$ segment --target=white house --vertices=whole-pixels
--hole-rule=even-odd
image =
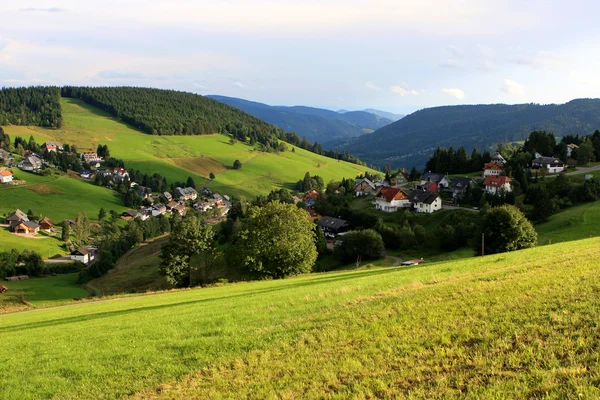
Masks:
[[[571,143],[572,144],[567,144],[567,157],[571,157],[574,150],[579,148],[579,146]]]
[[[441,198],[437,193],[433,193],[428,191],[420,190],[414,190],[408,197],[413,206],[413,210],[418,213],[432,213],[442,208],[442,202]]]
[[[197,198],[197,192],[194,188],[188,187],[183,188],[179,187],[178,186],[175,190],[175,194],[178,198],[180,200],[196,200]]]
[[[79,261],[87,265],[93,261],[94,261],[95,257],[94,251],[91,250],[84,247],[80,247],[80,248],[76,250],[71,253],[71,260],[78,261]]]
[[[495,161],[491,161],[491,162],[485,164],[484,166],[483,173],[483,177],[492,176],[499,176],[502,172],[504,170],[504,166],[501,164]]]
[[[126,179],[129,179],[129,175],[127,171],[123,168],[118,167],[113,169],[113,179],[117,181],[122,181]]]
[[[550,173],[559,173],[564,171],[565,167],[563,162],[556,158],[552,157],[545,157],[541,156],[543,157],[538,157],[532,161],[532,167],[535,169],[546,169]]]
[[[399,208],[410,207],[410,201],[408,200],[408,196],[406,192],[399,188],[386,187],[382,187],[375,195],[373,203],[376,209],[386,212],[396,212]]]
[[[366,178],[364,178],[356,180],[355,184],[354,189],[356,196],[360,196],[365,195],[372,194],[376,192],[376,186],[373,182]]]
[[[489,194],[495,195],[499,191],[503,190],[506,192],[512,192],[511,182],[511,178],[506,176],[487,176],[483,183],[485,187],[485,192]]]
[[[8,183],[12,181],[13,179],[13,175],[10,171],[6,170],[4,171],[0,171],[0,183]]]
[[[40,169],[42,165],[42,162],[37,156],[33,155],[29,155],[24,158],[18,166],[21,169],[25,171],[34,171]]]
[[[506,160],[500,153],[496,153],[490,160],[503,165],[506,164]]]
[[[433,183],[437,185],[437,188],[435,185],[432,187],[436,187],[437,190],[432,190],[434,191],[446,189],[450,187],[450,180],[447,174],[443,174],[433,173],[428,172],[423,175],[421,179],[420,185],[425,186],[430,183]]]

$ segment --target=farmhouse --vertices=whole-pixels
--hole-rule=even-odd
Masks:
[[[54,225],[52,221],[49,218],[45,217],[43,219],[39,221],[40,228],[43,230],[47,231],[51,231]]]
[[[567,144],[567,157],[571,157],[574,150],[579,148],[579,146],[571,143],[572,144]]]
[[[532,161],[532,169],[544,169],[551,173],[558,173],[564,171],[564,163],[558,159],[553,157],[545,157],[541,156],[543,157],[538,157]]]
[[[56,152],[60,150],[63,150],[63,148],[62,144],[55,142],[46,142],[42,145],[42,149],[49,152],[53,151]]]
[[[178,213],[182,216],[185,216],[186,212],[185,205],[180,203],[177,203],[176,205],[171,208],[171,212],[174,213]]]
[[[124,181],[125,179],[129,179],[129,175],[127,171],[123,168],[118,167],[113,169],[113,180],[118,181]]]
[[[212,208],[212,204],[209,202],[203,201],[199,201],[193,205],[193,208],[197,211],[205,212],[211,209]]]
[[[39,224],[33,221],[26,221],[13,225],[11,223],[12,231],[15,233],[30,234],[34,235],[38,233],[40,228]]]
[[[8,183],[12,181],[13,179],[13,175],[10,171],[6,170],[4,171],[0,171],[0,183]]]
[[[175,190],[175,194],[178,198],[180,200],[196,200],[198,195],[197,191],[193,188],[189,187],[182,188],[178,186]]]
[[[420,190],[415,190],[410,193],[408,198],[412,204],[414,211],[418,213],[432,213],[442,208],[442,202],[441,198],[438,194],[426,191]]]
[[[167,201],[168,202],[172,201],[173,199],[172,194],[166,191],[162,193],[164,194],[163,195]]]
[[[29,155],[24,158],[18,166],[21,170],[28,171],[35,171],[41,168],[42,164],[42,162],[37,156],[33,155]]]
[[[320,226],[326,236],[330,237],[334,237],[345,232],[347,232],[350,227],[349,223],[344,220],[332,217],[322,217],[317,223],[318,226]]]
[[[92,163],[96,163],[103,160],[102,159],[102,158],[98,156],[96,152],[82,152],[81,155],[81,159],[90,164]]]
[[[396,212],[399,208],[410,207],[410,202],[408,199],[408,194],[399,188],[385,187],[381,187],[375,196],[374,203],[376,209],[386,212]]]
[[[70,253],[72,254],[71,255],[71,260],[78,261],[83,262],[81,263],[87,264],[91,263],[95,258],[95,253],[93,249],[85,247],[81,247]]]
[[[29,219],[25,213],[24,213],[19,209],[17,209],[17,210],[10,214],[5,218],[5,222],[8,224],[12,225],[15,223],[19,223],[27,221],[29,221]]]
[[[356,196],[360,196],[365,195],[372,194],[376,192],[376,186],[373,182],[366,178],[364,178],[356,180],[354,188],[354,193],[355,191]]]
[[[152,206],[152,212],[151,210],[152,216],[156,216],[165,214],[167,210],[165,205],[164,205],[160,203],[157,203]]]
[[[511,178],[506,176],[487,176],[483,183],[485,187],[485,192],[493,195],[502,190],[506,192],[512,191],[511,184]]]
[[[450,181],[447,174],[442,174],[432,173],[428,172],[423,175],[421,179],[421,186],[429,186],[431,192],[436,192],[439,190],[447,189],[450,185]]]
[[[466,177],[457,177],[453,178],[451,188],[452,194],[454,199],[464,196],[467,190],[471,185],[473,183],[473,179]]]
[[[489,161],[491,162],[484,164],[483,175],[484,177],[491,176],[497,176],[501,174],[504,169],[503,165],[495,161]]]
[[[126,220],[129,220],[140,217],[141,216],[139,212],[135,210],[131,209],[129,209],[122,214],[122,218]]]

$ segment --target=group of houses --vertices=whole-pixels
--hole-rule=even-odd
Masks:
[[[39,221],[31,221],[27,215],[20,210],[17,209],[5,218],[5,222],[8,226],[9,231],[18,234],[33,235],[37,234],[41,230],[48,231],[48,232],[52,231],[54,225],[52,221],[46,217],[43,218]]]

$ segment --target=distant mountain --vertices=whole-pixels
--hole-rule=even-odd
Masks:
[[[374,114],[362,111],[347,112],[342,114],[329,110],[303,106],[274,106],[242,99],[215,95],[209,95],[208,97],[241,110],[287,131],[295,132],[301,137],[305,135],[310,142],[317,141],[325,147],[334,140],[343,140],[360,136],[374,131],[391,123],[392,121]]]
[[[365,109],[363,111],[377,115],[383,118],[385,118],[394,122],[399,120],[406,116],[405,114],[397,114],[389,112],[379,110],[375,109]]]
[[[367,136],[349,140],[339,140],[332,144],[355,155],[367,163],[382,166],[389,163],[396,167],[412,167],[423,168],[426,161],[437,146],[454,147],[464,146],[469,153],[475,145],[481,150],[500,142],[508,142],[524,140],[533,130],[546,130],[560,137],[570,133],[588,134],[600,128],[600,99],[578,99],[561,105],[552,104],[548,105],[530,104],[508,105],[503,104],[447,106],[424,109],[409,115],[392,124],[386,126]]]

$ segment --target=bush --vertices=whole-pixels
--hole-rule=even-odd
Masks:
[[[371,229],[349,232],[339,238],[334,249],[335,254],[344,262],[351,262],[356,260],[360,257],[361,260],[374,259],[380,258],[383,254],[385,250],[383,239],[379,233]]]

